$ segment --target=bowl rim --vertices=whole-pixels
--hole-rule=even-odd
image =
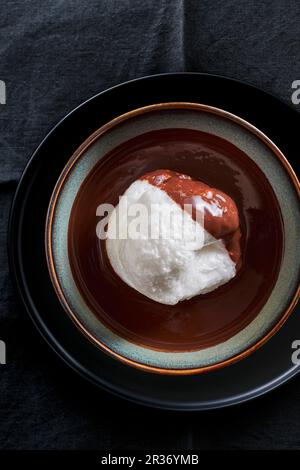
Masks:
[[[115,351],[95,337],[82,323],[67,301],[59,281],[55,266],[52,245],[53,223],[56,207],[61,191],[68,176],[76,162],[80,159],[83,153],[100,137],[118,125],[137,116],[155,111],[175,109],[183,109],[206,112],[225,118],[248,130],[269,147],[273,154],[279,161],[286,171],[298,197],[298,201],[300,204],[300,183],[292,167],[280,149],[258,128],[242,118],[232,113],[216,107],[196,102],[174,101],[153,104],[133,109],[114,118],[103,125],[91,134],[74,152],[64,167],[56,183],[51,196],[46,217],[45,234],[45,247],[47,264],[51,281],[57,296],[63,308],[73,322],[84,336],[96,346],[104,352],[123,363],[147,372],[169,375],[188,375],[206,372],[222,368],[245,358],[264,344],[278,331],[288,318],[294,309],[300,297],[300,279],[291,301],[271,329],[252,345],[235,355],[219,362],[194,368],[179,369],[173,368],[165,368],[149,365],[130,359]]]

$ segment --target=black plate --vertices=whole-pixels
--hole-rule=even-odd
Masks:
[[[36,150],[25,170],[18,186],[12,208],[9,231],[9,247],[11,268],[20,295],[27,311],[43,336],[57,353],[74,369],[95,384],[123,397],[144,404],[162,408],[188,410],[205,409],[228,406],[248,400],[270,391],[295,375],[300,369],[291,362],[292,342],[300,337],[300,309],[299,305],[279,332],[265,345],[247,358],[235,364],[213,372],[198,375],[177,377],[156,375],[141,371],[122,364],[103,353],[90,343],[77,329],[62,309],[51,284],[46,263],[44,243],[45,218],[50,197],[56,181],[65,164],[75,150],[89,135],[106,122],[119,115],[132,109],[150,104],[171,101],[187,101],[204,103],[225,109],[247,120],[256,126],[275,142],[296,169],[299,144],[300,114],[274,97],[250,85],[223,77],[200,74],[181,73],[151,76],[128,82],[98,94],[71,112],[53,129]]]

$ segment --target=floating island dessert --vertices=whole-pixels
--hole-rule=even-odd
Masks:
[[[240,241],[241,237],[238,208],[232,198],[223,192],[187,175],[164,169],[160,169],[143,175],[129,186],[110,217],[108,225],[106,245],[107,252],[112,268],[123,281],[146,297],[163,304],[174,305],[181,301],[213,291],[234,278],[241,264],[241,256]]]

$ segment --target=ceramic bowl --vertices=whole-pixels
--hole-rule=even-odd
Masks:
[[[50,202],[46,224],[46,255],[51,279],[61,304],[83,334],[98,347],[122,362],[147,371],[169,374],[189,374],[212,370],[229,364],[245,357],[262,345],[278,330],[291,313],[299,297],[300,234],[299,215],[299,183],[293,171],[282,153],[265,135],[252,125],[238,117],[223,110],[195,103],[162,103],[137,109],[122,115],[101,127],[83,143],[73,155],[65,167],[56,185]],[[143,346],[118,335],[99,320],[81,295],[72,273],[68,251],[68,230],[71,211],[80,187],[93,169],[107,153],[122,143],[150,131],[175,128],[199,130],[220,137],[233,144],[247,154],[263,172],[274,190],[282,215],[284,235],[284,245],[279,273],[273,289],[267,301],[253,321],[230,338],[214,346],[191,351],[169,352]]]

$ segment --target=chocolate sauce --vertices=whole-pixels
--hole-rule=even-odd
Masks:
[[[180,129],[168,129],[144,134],[122,144],[106,155],[91,172],[81,186],[73,206],[69,226],[69,252],[71,267],[77,285],[87,303],[98,318],[123,337],[142,345],[157,349],[175,351],[199,349],[215,345],[229,338],[241,330],[254,319],[268,299],[278,275],[284,242],[281,213],[274,193],[268,181],[258,166],[239,149],[223,139],[200,131]],[[100,219],[96,217],[96,209],[100,203],[117,204],[119,198],[132,183],[146,173],[155,171],[162,167],[188,175],[211,188],[216,188],[229,197],[238,210],[240,230],[232,231],[236,224],[229,224],[228,233],[241,248],[241,266],[235,278],[214,291],[171,306],[158,303],[147,298],[124,283],[112,269],[105,250],[105,241],[100,242],[96,235],[96,226]]]
[[[191,206],[191,214],[195,220],[197,216],[197,211],[204,209],[204,227],[211,235],[217,239],[223,239],[228,252],[232,259],[240,269],[241,261],[241,253],[240,242],[241,236],[238,211],[237,207],[233,200],[226,194],[218,189],[209,186],[201,181],[193,179],[187,175],[173,171],[160,169],[141,176],[140,179],[144,180],[166,192],[174,201],[183,208],[186,204]],[[199,205],[199,197],[202,201]]]

